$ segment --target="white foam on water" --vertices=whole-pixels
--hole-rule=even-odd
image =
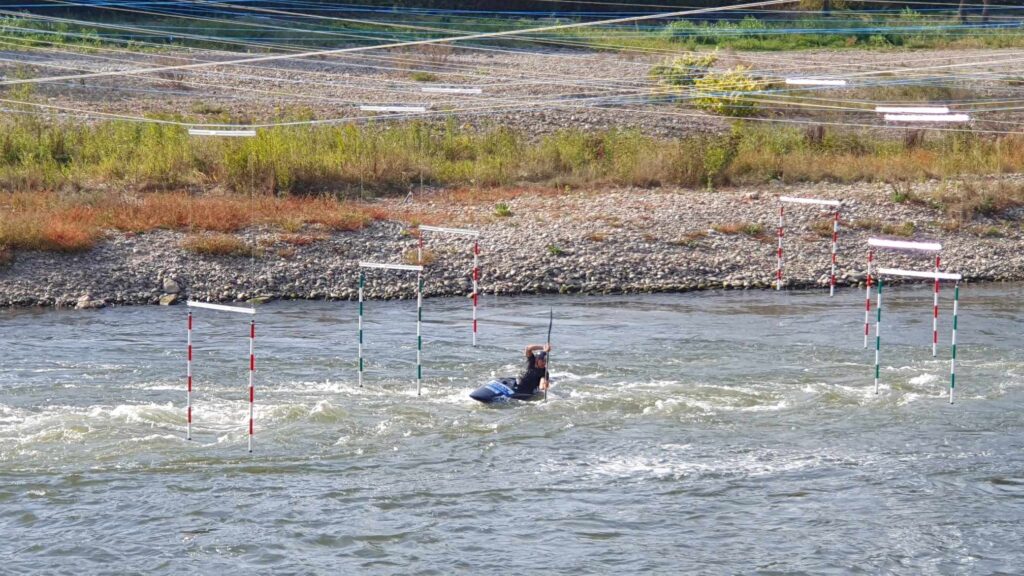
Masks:
[[[762,450],[730,455],[715,454],[714,460],[709,459],[707,454],[700,454],[700,448],[694,449],[687,445],[663,445],[661,455],[635,455],[601,458],[590,470],[599,475],[623,478],[652,477],[656,479],[680,479],[707,475],[751,478],[775,475],[805,469],[812,469],[824,464],[844,460],[815,452],[793,453],[781,453],[769,450]]]
[[[186,442],[185,438],[180,434],[152,434],[148,435],[129,438],[128,441],[132,443],[145,444],[156,442],[170,441],[173,442]]]
[[[334,406],[327,400],[319,400],[313,407],[309,412],[309,416],[314,416],[318,414],[325,414],[330,412],[334,410]]]
[[[934,374],[926,373],[909,379],[908,383],[912,385],[921,385],[930,384],[935,382],[939,380],[938,376]]]
[[[580,375],[567,371],[562,372],[558,371],[551,371],[552,380],[557,379],[567,382],[571,382],[585,380],[595,380],[604,377],[605,373],[598,372]]]
[[[899,396],[896,402],[898,406],[904,406],[920,400],[940,401],[948,397],[948,390],[937,386],[936,390],[930,393],[925,393],[907,392]]]
[[[834,394],[844,401],[848,401],[854,405],[863,406],[870,403],[876,402],[878,399],[874,392],[873,384],[869,379],[865,379],[864,385],[850,385],[825,382],[817,382],[805,384],[801,387],[801,392],[815,395]],[[884,384],[880,389],[889,389]]]
[[[766,404],[744,407],[737,408],[738,411],[745,412],[766,412],[783,410],[791,407],[791,403],[785,399],[782,399],[773,404]]]

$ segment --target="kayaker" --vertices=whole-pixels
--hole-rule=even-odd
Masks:
[[[527,368],[517,380],[515,394],[535,394],[538,388],[547,390],[549,383],[549,376],[546,367],[547,354],[551,351],[551,344],[543,345],[530,345],[526,347],[525,352],[527,363]]]

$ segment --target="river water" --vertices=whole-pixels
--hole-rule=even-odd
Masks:
[[[393,574],[825,573],[972,574],[1019,573],[1024,561],[1024,354],[1020,347],[1024,285],[964,286],[961,291],[957,402],[947,404],[951,290],[944,290],[939,357],[931,357],[931,292],[922,286],[893,289],[884,308],[881,393],[873,391],[873,351],[863,349],[863,293],[742,292],[639,296],[486,298],[482,300],[480,344],[471,348],[467,299],[437,299],[424,302],[424,393],[415,394],[415,302],[368,302],[366,309],[366,382],[356,386],[356,304],[345,302],[275,302],[258,312],[255,452],[246,452],[248,318],[205,310],[195,311],[194,438],[185,441],[185,308],[138,307],[83,311],[2,311],[0,322],[0,573],[370,573]],[[524,344],[544,341],[549,307],[554,310],[553,386],[547,401],[486,407],[466,396],[481,380],[518,372]]]

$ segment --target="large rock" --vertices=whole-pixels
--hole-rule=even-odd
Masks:
[[[163,285],[162,290],[164,294],[178,294],[181,292],[181,288],[179,284],[174,279],[170,278],[165,278],[163,281]]]
[[[160,297],[159,304],[163,306],[167,306],[176,304],[179,300],[179,295],[175,293],[176,294],[166,294]]]
[[[75,309],[96,309],[105,307],[106,303],[102,300],[93,299],[91,295],[87,294],[83,294],[76,302]]]

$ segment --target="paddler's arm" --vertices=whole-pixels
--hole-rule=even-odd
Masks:
[[[533,352],[543,350],[545,349],[545,345],[528,345],[525,350],[525,356],[529,359],[533,354]]]
[[[541,380],[540,384],[541,388],[546,391],[549,386],[549,375],[547,369],[545,369],[544,376]],[[550,353],[552,348],[550,342],[544,345],[543,349],[545,353]]]

